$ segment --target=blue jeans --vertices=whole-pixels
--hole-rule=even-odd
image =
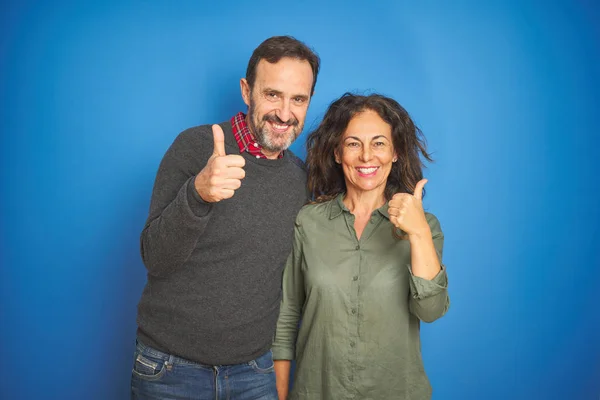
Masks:
[[[256,359],[246,363],[233,365],[211,366],[197,363],[158,351],[138,341],[134,355],[134,366],[132,371],[131,390],[131,398],[135,400],[191,399],[198,400],[278,400],[275,382],[274,365],[271,350]]]

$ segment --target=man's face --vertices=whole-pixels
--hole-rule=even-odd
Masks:
[[[251,131],[258,143],[262,146],[264,154],[270,158],[274,158],[283,150],[287,149],[302,131],[310,99],[310,95],[313,81],[313,74],[309,62],[290,58],[282,58],[279,62],[272,64],[265,60],[261,60],[257,65],[255,82],[251,89],[246,80],[242,79],[240,84],[244,101],[248,106],[247,122]]]

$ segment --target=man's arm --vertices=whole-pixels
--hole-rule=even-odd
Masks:
[[[153,191],[149,217],[141,235],[141,252],[143,261],[150,274],[156,276],[165,276],[185,263],[196,246],[198,239],[203,233],[210,218],[213,203],[232,196],[241,183],[240,181],[244,176],[244,158],[238,155],[225,155],[222,129],[213,127],[213,151],[210,155],[210,141],[205,139],[210,135],[196,132],[192,133],[186,132],[180,134],[168,150],[160,164]],[[203,144],[209,149],[193,149]]]

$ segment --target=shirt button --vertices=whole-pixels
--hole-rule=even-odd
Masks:
[[[259,146],[259,144],[255,142],[256,143],[253,143],[254,146],[258,148]]]
[[[355,281],[359,280],[358,279],[358,276],[354,276],[353,279]]]
[[[361,249],[360,248],[360,246],[358,245],[354,248],[357,250]]]
[[[258,159],[261,157],[258,155],[255,157]]]
[[[352,314],[356,314],[356,310],[354,307],[351,311]]]

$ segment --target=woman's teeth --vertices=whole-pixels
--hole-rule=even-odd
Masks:
[[[357,168],[358,172],[362,173],[363,174],[370,174],[376,171],[378,167],[372,167],[368,168]]]

